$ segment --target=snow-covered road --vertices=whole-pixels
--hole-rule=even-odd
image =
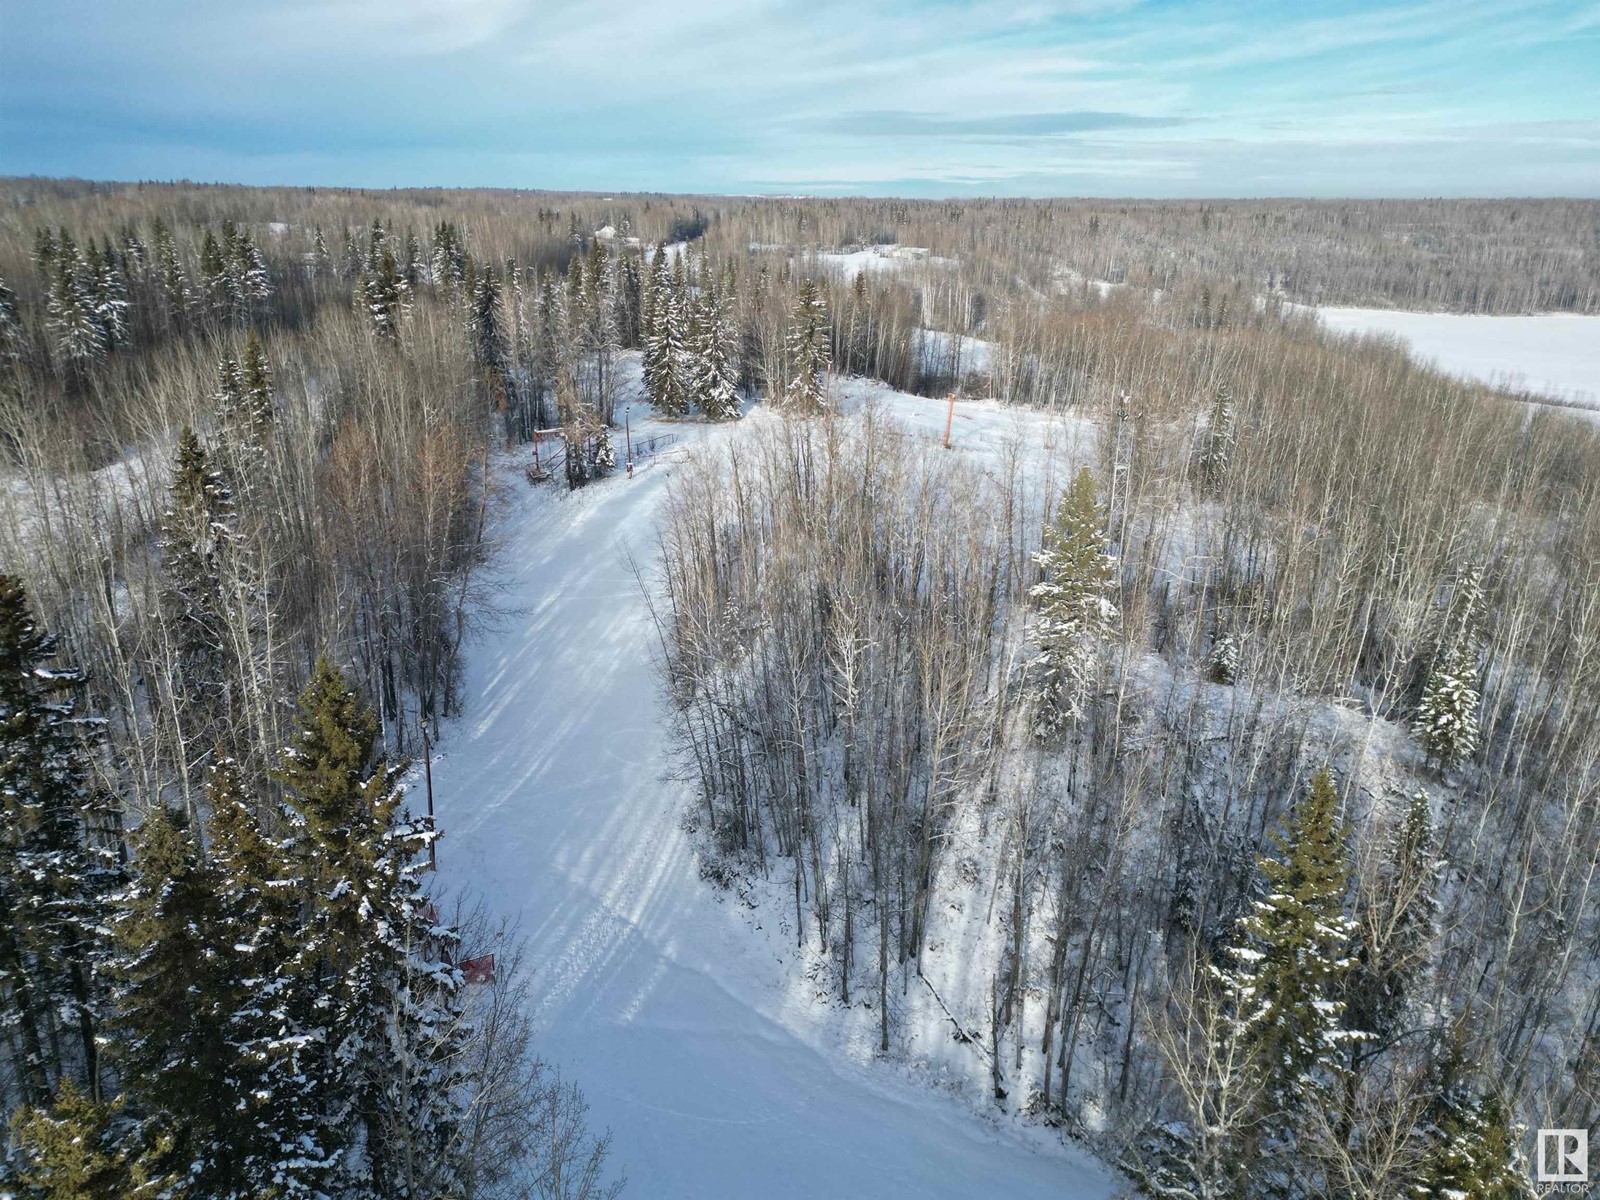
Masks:
[[[653,627],[626,556],[650,563],[663,488],[678,465],[661,461],[629,481],[619,475],[574,495],[517,484],[502,529],[503,606],[517,610],[469,649],[466,713],[448,735],[434,769],[445,883],[471,885],[503,913],[520,914],[530,945],[539,1048],[585,1088],[596,1124],[612,1128],[614,1162],[630,1175],[629,1195],[640,1198],[935,1197],[1101,1197],[1113,1190],[1106,1173],[1044,1132],[988,1122],[963,1098],[932,1087],[906,1067],[878,1062],[829,1040],[830,1016],[786,960],[753,933],[737,900],[699,881],[691,840],[679,828],[684,793],[672,782],[650,658]],[[690,436],[730,436],[729,431],[690,427]]]

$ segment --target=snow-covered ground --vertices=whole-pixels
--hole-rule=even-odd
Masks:
[[[1600,407],[1600,316],[1557,313],[1506,315],[1441,314],[1358,308],[1325,307],[1315,310],[1323,326],[1336,333],[1389,334],[1406,341],[1414,358],[1432,363],[1445,373],[1588,407]]]
[[[520,913],[535,966],[532,991],[541,1052],[572,1073],[586,1091],[596,1123],[612,1128],[615,1160],[634,1180],[629,1194],[652,1198],[920,1197],[1103,1198],[1115,1188],[1105,1170],[1046,1131],[986,1117],[944,1074],[877,1059],[808,980],[766,905],[753,908],[700,880],[692,840],[679,826],[687,795],[673,779],[651,660],[653,627],[630,558],[649,570],[663,490],[681,464],[667,456],[626,479],[620,474],[571,495],[520,483],[503,521],[504,606],[516,609],[469,650],[466,711],[435,762],[434,781],[441,826],[440,865],[447,882],[471,885],[504,913]],[[1074,437],[1073,429],[987,402],[957,405],[956,446],[987,455],[1017,436]],[[917,434],[942,438],[946,406],[852,379],[836,385],[841,404],[880,403]],[[740,437],[739,428],[658,424],[633,408],[636,437],[668,429],[688,439]]]
[[[816,256],[818,263],[841,270],[850,277],[863,270],[869,273],[899,270],[918,265],[945,267],[954,265],[955,260],[930,254],[928,248],[886,244],[836,252],[819,252]]]

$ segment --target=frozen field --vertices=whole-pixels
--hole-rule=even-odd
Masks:
[[[785,1200],[792,1197],[1099,1200],[1114,1189],[1106,1172],[1046,1131],[986,1118],[952,1080],[872,1057],[806,978],[787,941],[766,916],[700,880],[693,845],[679,825],[686,796],[671,774],[651,660],[654,630],[629,558],[651,562],[664,487],[682,464],[660,459],[629,480],[619,474],[575,494],[528,487],[519,480],[502,527],[503,606],[514,610],[469,650],[466,714],[452,730],[434,767],[445,882],[472,886],[503,914],[520,914],[529,941],[539,1049],[582,1084],[596,1122],[615,1134],[613,1163],[629,1172],[635,1197]],[[840,389],[849,404],[876,398],[919,435],[942,437],[945,407],[852,380]],[[957,441],[976,454],[991,454],[1011,436],[1017,414],[983,403],[957,406]],[[739,437],[739,426],[671,425],[684,440]],[[666,430],[633,407],[634,436]]]
[[[1424,313],[1374,309],[1329,307],[1316,310],[1323,325],[1336,333],[1391,334],[1405,341],[1417,359],[1431,362],[1446,373],[1588,407],[1600,407],[1600,316],[1555,313],[1503,316]]]

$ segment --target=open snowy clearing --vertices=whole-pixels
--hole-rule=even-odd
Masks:
[[[1508,316],[1428,313],[1359,308],[1326,307],[1315,310],[1323,326],[1336,333],[1393,335],[1406,342],[1413,356],[1451,375],[1587,407],[1600,407],[1600,316],[1559,313]]]
[[[851,277],[860,272],[876,273],[899,270],[916,266],[949,267],[955,265],[953,259],[932,255],[927,248],[888,244],[841,251],[819,252],[816,257],[818,263],[841,271]]]
[[[529,488],[517,477],[501,530],[505,618],[469,651],[466,711],[434,764],[444,882],[481,891],[498,912],[520,915],[530,942],[534,1010],[541,1053],[571,1073],[588,1094],[595,1123],[613,1130],[615,1162],[636,1181],[629,1194],[652,1197],[1102,1197],[1115,1188],[1109,1173],[1051,1133],[985,1117],[949,1075],[877,1060],[806,979],[775,919],[700,880],[692,840],[679,826],[687,797],[672,771],[651,663],[654,629],[630,559],[649,571],[665,485],[683,464],[667,455],[627,478],[619,474],[575,494]],[[852,379],[836,385],[842,403],[877,402],[919,436],[942,437],[946,406]],[[957,444],[986,458],[1016,439],[1019,415],[992,403],[961,403],[956,412]],[[657,422],[633,406],[634,435],[674,432],[684,441],[740,436],[739,428]],[[1027,415],[1047,436],[1076,437],[1077,429],[1044,430],[1043,414]],[[748,421],[776,419],[759,409]]]

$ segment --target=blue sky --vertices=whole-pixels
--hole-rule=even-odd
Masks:
[[[0,173],[356,186],[439,185],[765,193],[952,195],[1600,195],[1600,1],[1439,0],[1218,3],[1118,0],[362,0],[0,0]]]

